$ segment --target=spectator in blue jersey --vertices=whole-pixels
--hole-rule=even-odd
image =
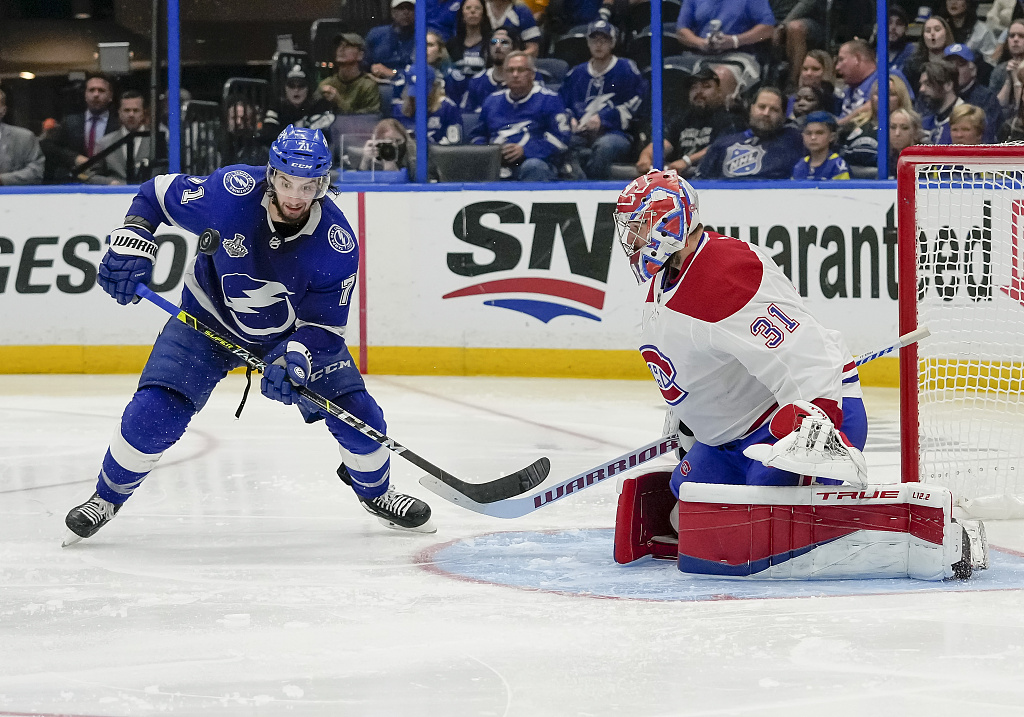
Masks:
[[[951,139],[949,124],[949,117],[954,107],[965,103],[958,95],[958,73],[955,67],[947,60],[927,62],[923,67],[920,78],[919,101],[924,110],[922,117],[922,128],[929,144],[951,144]]]
[[[632,139],[628,133],[644,96],[646,83],[633,61],[617,57],[613,52],[615,45],[615,28],[605,20],[596,20],[587,27],[587,40],[592,59],[573,68],[566,76],[560,90],[560,94],[571,115],[572,140],[571,145],[574,156],[588,179],[610,179],[612,164],[627,159],[632,145]]]
[[[838,134],[838,125],[834,116],[830,112],[818,111],[808,115],[802,131],[803,144],[808,154],[796,163],[792,171],[792,178],[798,180],[810,180],[817,181],[850,179],[849,170],[844,160],[833,149]]]
[[[524,45],[523,50],[529,54],[535,57],[539,54],[540,47],[541,31],[529,9],[513,0],[485,0],[485,10],[491,27],[495,30],[502,27],[509,27],[518,32]]]
[[[389,25],[376,27],[368,31],[365,42],[365,62],[373,76],[382,80],[391,80],[405,67],[412,63],[415,46],[414,28],[415,24],[415,15],[414,0],[391,0],[391,17],[393,22]]]
[[[909,17],[906,10],[898,4],[893,3],[889,5],[888,16],[888,61],[890,69],[896,69],[905,74],[905,67],[915,50],[915,44],[908,35]]]
[[[466,92],[461,103],[462,110],[467,112],[480,110],[485,99],[491,94],[502,89],[506,86],[506,74],[504,66],[505,60],[513,51],[523,51],[523,44],[517,32],[511,28],[503,27],[495,30],[489,40],[487,54],[488,69],[483,73],[469,80]]]
[[[838,120],[841,125],[855,120],[854,113],[868,103],[872,89],[877,82],[877,65],[874,52],[864,40],[854,39],[843,44],[839,49],[835,69],[836,73],[846,85]]]
[[[433,533],[429,505],[390,488],[390,453],[383,445],[311,402],[301,390],[305,386],[382,434],[386,429],[383,411],[367,391],[344,339],[359,262],[359,249],[353,229],[336,203],[328,198],[332,154],[321,131],[288,126],[271,146],[268,165],[233,165],[204,178],[173,174],[142,184],[120,227],[111,231],[96,283],[121,305],[132,305],[139,287],[150,283],[158,247],[154,234],[165,223],[198,235],[216,226],[221,239],[193,259],[181,295],[181,308],[193,321],[171,317],[157,338],[137,386],[103,459],[93,496],[67,513],[65,546],[93,536],[121,510],[168,448],[176,443],[228,371],[246,365],[228,342],[266,362],[260,386],[265,398],[297,407],[306,423],[322,420],[339,445],[342,461],[337,474],[356,494],[363,507],[390,528]],[[212,341],[194,322],[230,339]]]
[[[463,128],[461,112],[451,99],[445,96],[444,83],[433,68],[428,65],[426,76],[430,89],[427,100],[428,113],[427,118],[427,142],[445,145],[462,143],[463,137]],[[415,138],[415,116],[416,112],[415,85],[416,77],[413,68],[409,66],[403,74],[402,91],[398,98],[398,104],[394,105],[393,115]]]
[[[469,79],[458,69],[453,66],[448,55],[447,50],[439,34],[433,30],[428,30],[426,34],[426,58],[428,65],[436,70],[444,85],[444,93],[457,106],[461,105],[464,96],[468,88]],[[400,106],[402,93],[405,88],[405,77],[412,66],[410,65],[397,75],[393,83],[392,104]]]
[[[487,97],[481,109],[480,121],[471,133],[472,144],[501,144],[503,178],[524,181],[553,181],[559,177],[571,134],[568,113],[559,95],[535,83],[535,64],[532,56],[523,51],[515,51],[505,59],[508,88]]]
[[[426,4],[426,19],[427,27],[436,31],[441,35],[443,41],[446,42],[454,36],[456,28],[456,20],[460,7],[460,0],[423,0]]]
[[[796,163],[803,155],[803,141],[799,130],[785,126],[784,108],[785,100],[781,92],[775,87],[763,87],[757,92],[749,113],[749,129],[743,132],[719,137],[708,149],[700,165],[699,178],[706,179],[722,178],[727,179],[789,179]]]
[[[448,53],[455,66],[467,76],[474,77],[486,70],[487,50],[487,43],[491,36],[492,29],[484,7],[483,0],[463,0],[457,19],[455,35],[447,44]]]
[[[757,54],[757,46],[773,37],[776,19],[767,0],[683,0],[676,24],[676,32],[683,45],[688,48],[689,59],[698,60],[712,56],[718,61],[736,62],[744,68],[739,79],[741,92],[745,91],[761,77],[761,66]]]
[[[996,94],[990,89],[977,81],[978,73],[974,52],[964,44],[952,44],[944,50],[944,57],[956,67],[958,75],[958,95],[965,103],[979,107],[984,111],[986,117],[985,142],[993,142],[1002,118],[1002,109]]]

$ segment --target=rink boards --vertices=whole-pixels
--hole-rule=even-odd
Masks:
[[[635,349],[645,291],[633,280],[613,228],[615,189],[541,189],[510,186],[499,191],[345,191],[335,198],[356,230],[363,252],[363,265],[350,316],[348,340],[365,371],[386,374],[476,374],[640,378],[650,375]],[[5,306],[0,351],[3,372],[133,372],[139,370],[166,315],[147,304],[120,308],[95,285],[96,268],[103,254],[103,237],[120,223],[134,192],[129,189],[90,193],[0,194],[0,295]],[[709,227],[761,246],[785,271],[822,323],[842,331],[855,355],[884,345],[897,335],[895,189],[811,189],[789,185],[780,189],[702,188],[701,216]],[[165,226],[157,235],[161,245],[152,288],[175,301],[180,293],[183,273],[195,250],[195,237]],[[896,385],[895,359],[879,359],[863,369],[864,383]]]

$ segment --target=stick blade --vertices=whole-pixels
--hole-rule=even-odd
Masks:
[[[468,507],[470,503],[479,505],[500,502],[526,493],[542,483],[547,477],[550,471],[550,460],[546,457],[542,457],[525,468],[497,479],[482,483],[468,483],[446,473],[439,476],[429,475],[420,479],[420,484],[449,501]]]
[[[527,496],[514,497],[489,503],[481,503],[474,500],[464,493],[432,475],[427,474],[420,478],[419,482],[423,487],[447,501],[463,508],[480,514],[498,518],[511,519],[521,517],[533,510],[533,500]]]

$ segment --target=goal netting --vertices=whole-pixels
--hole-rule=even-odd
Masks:
[[[948,486],[963,508],[976,517],[1024,518],[1024,258],[1024,146],[974,147],[914,147],[901,156],[898,172],[900,279],[900,334],[926,325],[932,335],[917,345],[901,350],[901,417],[903,478]]]

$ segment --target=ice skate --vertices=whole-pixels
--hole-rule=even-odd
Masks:
[[[427,533],[436,533],[436,527],[430,519],[432,509],[423,501],[396,491],[390,485],[388,490],[382,495],[372,499],[357,496],[362,506],[370,513],[376,516],[381,523],[386,527],[398,530]],[[351,486],[351,477],[343,463],[337,470],[338,477],[347,485]]]
[[[67,547],[93,535],[114,517],[121,508],[121,504],[114,504],[100,497],[98,493],[94,493],[86,502],[72,509],[66,517],[65,522],[68,529],[61,546]]]
[[[983,522],[976,520],[962,520],[954,519],[954,522],[960,525],[963,531],[961,559],[952,565],[953,575],[951,579],[960,580],[969,580],[976,571],[987,569],[989,565],[987,538]]]

